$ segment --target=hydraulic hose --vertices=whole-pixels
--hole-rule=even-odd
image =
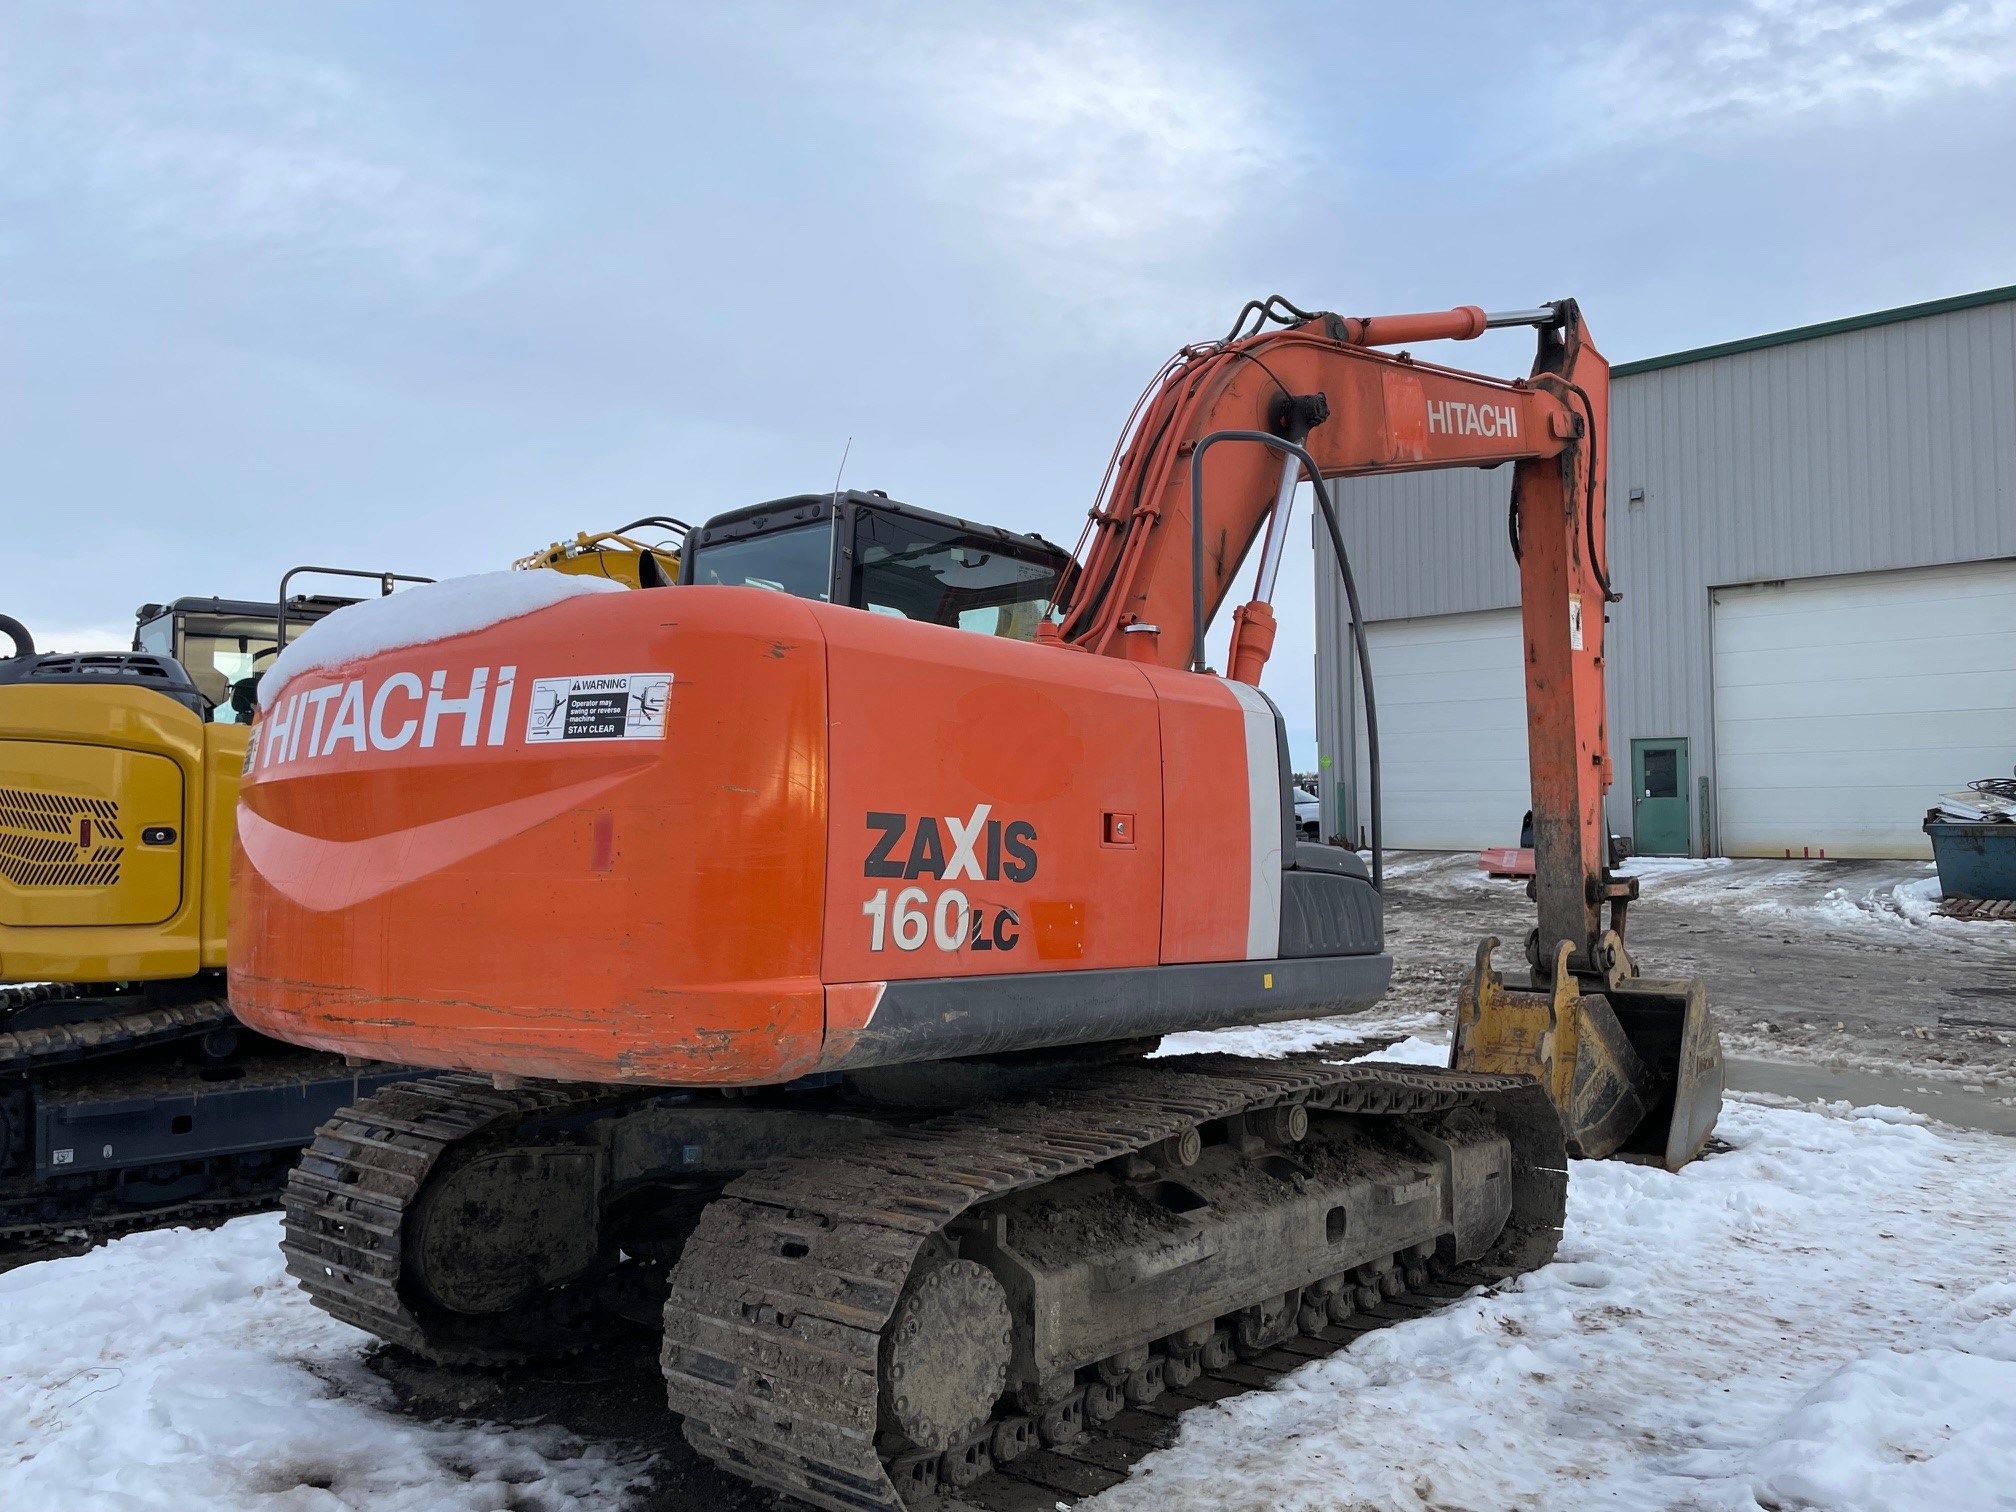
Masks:
[[[1253,441],[1299,460],[1309,479],[1339,564],[1347,599],[1366,721],[1372,883],[1376,891],[1383,891],[1383,826],[1379,736],[1369,649],[1356,586],[1327,484],[1311,456],[1302,446],[1266,431],[1232,429],[1209,433],[1198,442],[1191,455],[1191,537],[1193,629],[1191,671],[1205,671],[1204,651],[1203,532],[1201,501],[1203,494],[1203,458],[1210,447],[1221,441]]]
[[[1368,797],[1374,890],[1383,891],[1383,834],[1380,747],[1369,647],[1355,582],[1326,481],[1316,474],[1311,466],[1312,486],[1338,561],[1349,608],[1353,641],[1359,668],[1365,717],[1368,761]]]

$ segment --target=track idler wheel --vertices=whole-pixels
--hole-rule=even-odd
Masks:
[[[1167,1386],[1165,1358],[1158,1356],[1149,1360],[1123,1383],[1123,1392],[1127,1402],[1137,1406],[1149,1404],[1159,1398]]]
[[[464,1316],[495,1316],[510,1312],[548,1288],[586,1272],[598,1255],[598,1208],[602,1179],[601,1153],[591,1147],[548,1146],[478,1152],[451,1166],[430,1182],[414,1205],[405,1243],[408,1279],[440,1306]]]
[[[928,1263],[913,1276],[882,1336],[880,1386],[884,1419],[920,1450],[944,1452],[969,1443],[986,1426],[1005,1387],[1012,1346],[1013,1324],[1005,1289],[985,1267],[973,1261],[949,1260]]]
[[[1221,1328],[1213,1331],[1202,1346],[1198,1355],[1203,1370],[1216,1373],[1229,1365],[1238,1357],[1231,1332]]]
[[[1087,1422],[1095,1426],[1103,1424],[1119,1414],[1126,1404],[1121,1388],[1102,1382],[1093,1382],[1084,1389],[1085,1415]]]

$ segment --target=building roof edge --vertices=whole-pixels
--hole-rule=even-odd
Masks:
[[[1611,377],[1623,377],[1733,355],[1988,305],[2016,301],[2016,285],[2009,285],[1715,344],[1613,365]]]

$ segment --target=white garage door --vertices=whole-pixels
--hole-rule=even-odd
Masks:
[[[1530,806],[1521,619],[1517,609],[1377,622],[1367,626],[1381,737],[1385,840],[1388,847],[1461,850],[1518,843],[1522,817]],[[1366,793],[1362,713],[1360,717],[1357,792]]]
[[[1713,610],[1716,765],[1721,846],[1730,855],[1820,854],[1845,857],[1924,857],[1931,853],[1919,825],[1936,795],[1977,777],[2008,774],[2016,756],[2016,562],[1999,561],[1717,590]]]

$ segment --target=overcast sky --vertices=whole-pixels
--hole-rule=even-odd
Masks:
[[[54,645],[125,642],[135,604],[185,593],[269,597],[283,568],[307,560],[440,575],[496,568],[560,535],[661,511],[693,519],[760,499],[827,487],[850,436],[847,482],[940,510],[1074,540],[1116,432],[1141,383],[1176,345],[1219,334],[1249,295],[1362,313],[1577,297],[1613,361],[2016,281],[2016,0],[1705,0],[1701,3],[1136,4],[99,4],[13,2],[0,19],[0,604]],[[1307,584],[1295,584],[1270,685],[1309,750]],[[1463,364],[1523,373],[1528,341],[1451,351]]]

